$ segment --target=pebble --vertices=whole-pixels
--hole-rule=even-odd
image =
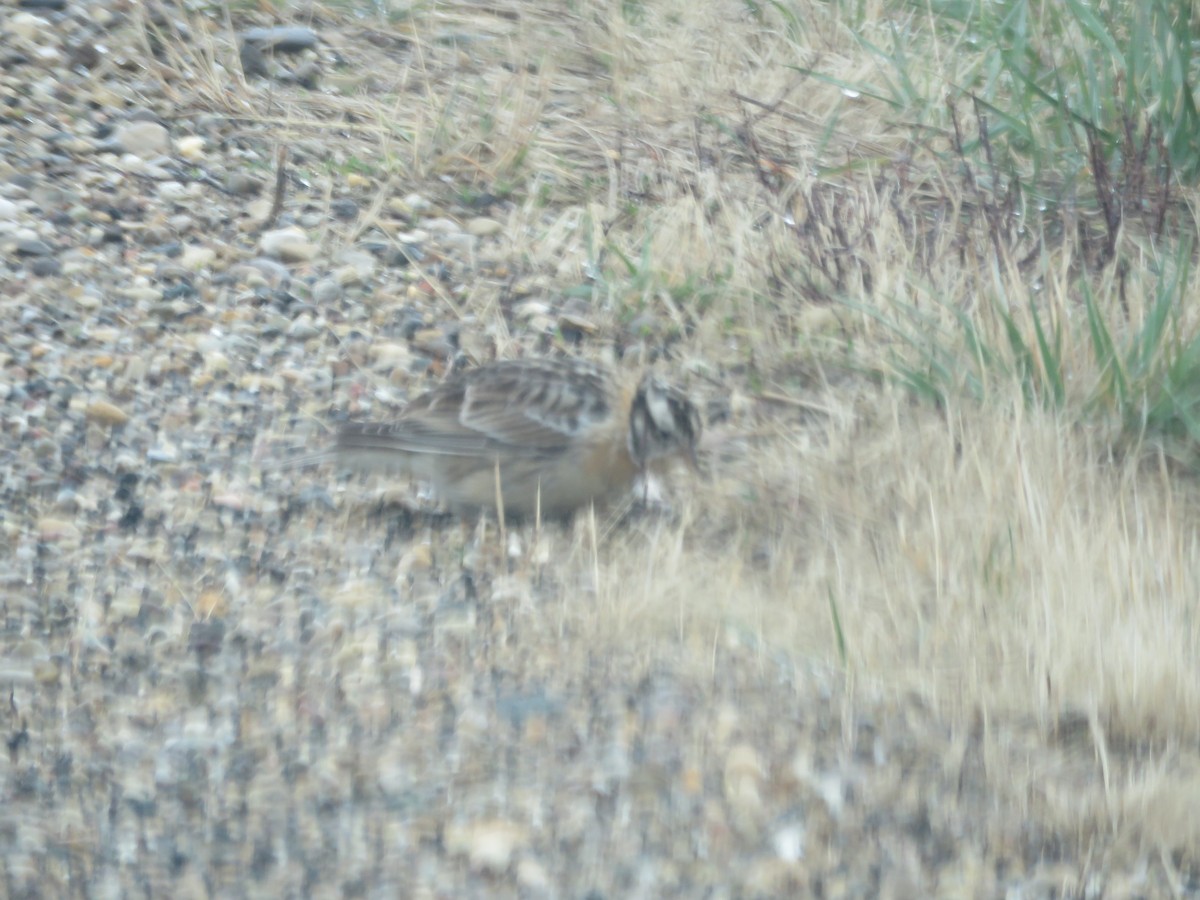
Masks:
[[[41,540],[47,542],[65,542],[70,543],[77,542],[81,536],[80,530],[72,521],[50,517],[42,517],[36,524],[36,532]]]
[[[41,39],[54,35],[52,27],[46,19],[29,12],[19,12],[8,17],[4,24],[4,30],[12,41],[28,47],[36,45]]]
[[[160,444],[150,448],[147,452],[147,458],[150,462],[159,463],[170,463],[175,462],[178,457],[178,452],[177,448],[169,444]]]
[[[316,48],[319,42],[319,36],[312,30],[302,26],[278,26],[276,27],[258,27],[245,30],[241,35],[242,40],[257,47],[283,53],[293,54]]]
[[[802,822],[793,822],[776,828],[773,832],[771,838],[771,844],[777,856],[786,862],[798,862],[804,857],[807,833]]]
[[[239,61],[244,74],[248,78],[259,77],[263,78],[270,77],[271,67],[268,61],[267,55],[259,45],[251,41],[242,40],[239,46]]]
[[[589,318],[579,315],[564,311],[558,318],[558,326],[564,333],[575,331],[584,334],[593,334],[598,333],[600,329],[598,324]]]
[[[256,272],[266,279],[267,283],[274,287],[284,284],[290,280],[290,273],[288,269],[276,260],[264,257],[256,257],[245,264],[245,268]]]
[[[370,252],[356,248],[349,248],[338,253],[335,258],[336,262],[340,264],[338,272],[346,272],[343,276],[339,277],[339,282],[346,286],[353,282],[343,280],[349,277],[351,270],[359,280],[353,283],[363,283],[372,278],[379,266],[377,258]]]
[[[217,257],[216,251],[211,247],[188,245],[184,249],[180,259],[180,266],[186,270],[197,271],[209,268],[213,265]]]
[[[240,171],[230,172],[226,179],[226,187],[233,195],[244,197],[255,196],[261,191],[264,185],[263,179],[255,175]]]
[[[135,120],[124,123],[114,132],[109,142],[112,147],[127,154],[132,154],[136,159],[132,169],[138,171],[140,161],[152,159],[168,152],[170,148],[170,138],[167,129],[156,121]]]
[[[332,214],[337,218],[344,221],[350,221],[357,217],[359,210],[359,205],[354,201],[348,198],[339,198],[332,201],[330,205]]]
[[[319,306],[326,306],[336,303],[342,295],[342,287],[339,279],[327,277],[316,281],[312,287],[312,301]]]
[[[197,198],[201,194],[199,184],[185,185],[173,179],[159,184],[157,188],[158,195],[163,201],[171,203],[181,203],[187,200]]]
[[[285,262],[305,262],[315,259],[320,249],[310,241],[306,233],[300,227],[291,226],[264,232],[259,243],[259,251],[269,257],[276,258]]]
[[[323,328],[315,323],[309,314],[302,314],[292,321],[287,329],[287,333],[289,337],[295,340],[304,341],[317,336],[322,333]]]
[[[529,837],[527,829],[512,820],[495,819],[466,824],[448,826],[446,830],[446,845],[448,852],[456,856],[466,856],[473,871],[489,874],[499,874],[508,870],[517,851],[527,845]]]
[[[369,357],[372,361],[376,370],[407,369],[413,358],[413,352],[407,343],[380,341],[372,344],[368,350]]]
[[[53,248],[46,242],[40,239],[32,238],[24,238],[18,240],[15,247],[16,252],[20,256],[48,256],[54,252]]]
[[[727,802],[734,808],[756,811],[762,807],[763,803],[761,791],[764,774],[762,764],[758,752],[748,744],[738,744],[731,748],[727,756],[724,771],[724,791]]]
[[[441,246],[452,250],[463,255],[469,255],[474,249],[478,239],[464,232],[450,232],[441,235],[438,242]]]
[[[96,400],[89,404],[85,411],[85,415],[88,420],[112,427],[126,424],[129,420],[129,415],[119,407],[105,400]]]
[[[488,237],[501,233],[504,228],[503,224],[493,219],[485,217],[477,217],[468,222],[465,231],[469,234],[476,237]]]
[[[198,162],[204,158],[204,150],[206,143],[204,137],[197,135],[189,135],[180,138],[176,143],[176,151],[180,157],[190,162]]]
[[[550,876],[545,867],[537,860],[527,857],[523,857],[517,862],[516,871],[516,882],[523,891],[532,892],[536,894],[553,895],[553,886]]]
[[[431,218],[422,220],[421,225],[425,232],[431,235],[458,235],[463,233],[462,229],[458,223],[448,218],[440,217],[438,218]]]
[[[30,265],[30,271],[34,276],[41,277],[53,277],[62,274],[63,266],[61,260],[53,257],[40,257],[34,259]]]

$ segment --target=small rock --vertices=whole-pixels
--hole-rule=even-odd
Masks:
[[[109,605],[109,615],[116,620],[127,620],[136,618],[141,610],[142,606],[142,596],[140,591],[126,588],[117,592]]]
[[[268,231],[262,235],[259,246],[262,253],[269,257],[273,257],[288,262],[303,262],[313,260],[319,252],[319,248],[311,242],[302,229],[294,226]]]
[[[226,628],[223,620],[218,618],[196,621],[191,624],[188,634],[188,645],[189,649],[202,655],[208,655],[214,653],[221,647],[225,634]]]
[[[584,334],[593,334],[599,331],[599,326],[589,318],[568,312],[563,312],[559,317],[558,326],[564,333],[571,332],[578,332]]]
[[[439,242],[442,248],[463,253],[469,253],[473,252],[479,239],[461,231],[459,232],[447,233],[440,237]]]
[[[214,377],[228,374],[231,368],[229,358],[223,353],[219,351],[210,351],[205,354],[204,363],[204,372]]]
[[[164,201],[172,203],[179,203],[188,198],[188,187],[177,181],[171,180],[158,185],[158,196]]]
[[[761,806],[761,785],[764,775],[758,753],[748,744],[740,744],[731,748],[726,760],[724,772],[724,791],[726,799],[732,806],[756,807]]]
[[[414,212],[402,199],[393,197],[388,200],[386,206],[387,211],[394,216],[405,219],[412,219]]]
[[[441,217],[424,220],[422,223],[423,228],[428,232],[432,234],[447,235],[459,235],[464,233],[458,223],[453,220],[448,218]]]
[[[132,154],[142,160],[149,159],[167,153],[171,147],[169,133],[165,127],[157,122],[149,121],[131,121],[123,124],[115,131],[109,143],[125,153]]]
[[[185,269],[195,272],[211,267],[217,256],[216,251],[209,247],[189,245],[184,248],[178,264]]]
[[[63,269],[61,261],[54,257],[38,257],[32,261],[29,268],[32,274],[38,277],[53,277],[61,274]]]
[[[344,221],[348,221],[353,219],[358,215],[359,209],[358,204],[354,201],[348,198],[339,198],[332,201],[330,205],[330,210],[335,217]]]
[[[95,286],[89,285],[71,295],[80,308],[93,311],[100,308],[103,303],[103,295]],[[119,336],[118,330],[102,327],[91,329],[90,336],[93,341],[108,343],[115,342]]]
[[[53,34],[53,29],[50,23],[44,19],[31,13],[19,13],[8,18],[5,24],[5,29],[10,40],[13,40],[28,47],[37,43],[40,36],[44,34]]]
[[[97,400],[88,405],[85,410],[85,418],[103,425],[112,427],[123,425],[128,422],[130,417],[126,412],[110,402],[103,400]]]
[[[777,856],[785,862],[797,862],[803,859],[806,839],[806,828],[802,822],[793,822],[777,828],[772,835],[771,842]]]
[[[453,357],[456,349],[454,342],[439,328],[422,328],[412,334],[412,343],[415,348],[437,359],[449,359]]]
[[[196,162],[203,158],[203,152],[206,142],[203,136],[195,135],[189,135],[179,139],[176,144],[176,151],[180,157],[190,162]]]
[[[17,241],[15,249],[19,256],[49,256],[54,252],[52,247],[46,242],[39,239],[24,238]]]
[[[396,342],[379,342],[371,345],[368,350],[368,354],[376,369],[407,369],[412,360],[413,354],[407,344]]]
[[[336,287],[341,288],[355,286],[360,286],[363,282],[363,278],[359,270],[352,266],[343,266],[332,272],[330,279],[325,279],[332,282]],[[316,287],[314,284],[314,296],[315,298]]]
[[[264,183],[262,179],[249,173],[241,172],[234,172],[229,174],[226,183],[227,188],[233,195],[245,197],[257,195],[261,190]]]
[[[495,874],[503,873],[510,867],[515,852],[527,845],[529,836],[525,828],[512,821],[497,819],[461,825],[451,825],[446,828],[446,845],[449,852],[456,856],[467,856],[471,868],[477,872]]]
[[[44,517],[37,522],[36,531],[40,540],[44,542],[57,542],[62,541],[71,542],[78,541],[80,537],[79,529],[70,521],[48,517]]]
[[[287,284],[290,279],[290,272],[276,260],[260,257],[249,261],[245,266],[245,270],[256,272],[262,276],[270,286],[277,287]]]
[[[551,881],[548,873],[542,863],[530,858],[523,858],[518,863],[516,869],[516,881],[523,891],[549,895],[552,891]]]
[[[411,193],[403,198],[402,202],[410,209],[415,212],[424,212],[432,208],[432,203],[422,195],[417,193]]]
[[[210,499],[212,506],[219,509],[227,509],[239,512],[243,512],[251,508],[254,504],[247,496],[236,491],[221,491],[213,494]]]
[[[169,444],[160,444],[147,450],[147,459],[152,462],[159,463],[172,463],[176,461],[178,457],[178,449]]]
[[[56,47],[49,46],[40,46],[34,49],[33,54],[34,58],[41,63],[50,64],[55,64],[61,62],[62,56]]]
[[[319,36],[311,29],[299,26],[279,26],[277,27],[259,27],[248,29],[242,33],[241,38],[243,42],[267,51],[289,54],[294,54],[310,49],[315,49],[319,42]]]
[[[348,271],[345,276],[334,273],[343,286],[362,283],[374,275],[378,264],[374,255],[364,250],[352,248],[340,252],[336,258],[338,263],[356,274],[358,280],[352,281],[343,280],[350,275]],[[344,270],[338,269],[339,273]]]
[[[260,46],[252,42],[243,40],[239,48],[239,58],[245,77],[270,77],[270,68],[266,55]]]
[[[334,278],[327,277],[319,280],[312,286],[312,298],[314,303],[320,306],[326,306],[337,302],[343,293],[339,281]]]
[[[68,63],[72,69],[93,69],[99,64],[103,57],[103,53],[96,43],[89,40],[73,41],[68,45]]]
[[[543,302],[534,300],[529,300],[516,305],[514,309],[514,313],[518,319],[527,321],[537,317],[547,317],[551,310],[551,306]]]
[[[116,18],[116,13],[111,9],[106,6],[97,4],[88,6],[85,12],[93,23],[103,29],[107,29],[112,26]]]
[[[6,685],[31,683],[34,679],[35,663],[24,659],[18,660],[7,656],[0,659],[0,684]]]
[[[295,319],[290,325],[287,330],[288,336],[295,340],[303,341],[308,340],[320,334],[322,330],[319,326],[315,324],[311,316],[307,314],[302,314]]]
[[[469,234],[476,237],[486,237],[498,234],[502,231],[504,227],[502,223],[491,218],[485,217],[477,217],[468,222],[465,230]]]

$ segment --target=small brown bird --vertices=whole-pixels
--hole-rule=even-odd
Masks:
[[[579,359],[523,359],[498,362],[454,374],[433,389],[413,400],[393,423],[349,423],[338,434],[336,458],[359,466],[392,469],[431,483],[439,497],[457,512],[497,507],[497,480],[505,514],[555,516],[626,491],[652,464],[680,454],[693,463],[702,425],[697,409],[684,394],[650,373],[627,385],[606,367]]]

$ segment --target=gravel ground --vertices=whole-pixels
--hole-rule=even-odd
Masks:
[[[345,167],[336,178],[304,180],[336,135],[290,141],[283,209],[271,220],[277,156],[268,121],[248,123],[189,92],[130,5],[59,8],[2,8],[0,145],[0,674],[6,754],[0,754],[0,893],[8,897],[235,896],[494,897],[1128,897],[1200,895],[1200,872],[1039,826],[1039,796],[997,789],[994,772],[1042,769],[1065,791],[1096,780],[1088,745],[1067,733],[1051,754],[1014,725],[1006,759],[983,759],[982,723],[962,734],[942,724],[919,700],[875,700],[836,673],[788,659],[731,633],[700,652],[676,642],[597,640],[590,629],[588,566],[561,563],[591,543],[602,554],[622,544],[590,536],[585,522],[499,535],[439,518],[421,497],[398,505],[357,479],[277,465],[280,455],[318,447],[341,416],[386,415],[460,356],[488,358],[501,341],[462,307],[492,296],[523,348],[546,353],[553,332],[595,354],[618,350],[645,322],[602,327],[502,240],[507,201],[448,189],[440,178],[386,194]],[[305,28],[255,38],[241,56],[256,96],[302,92],[328,54]],[[616,524],[627,541],[672,526],[670,513],[646,512]],[[358,45],[357,72],[375,71],[370,46]]]

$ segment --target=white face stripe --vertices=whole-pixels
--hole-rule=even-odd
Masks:
[[[653,381],[648,384],[645,394],[646,404],[650,417],[659,430],[669,433],[675,431],[675,419],[666,393],[658,383]]]

